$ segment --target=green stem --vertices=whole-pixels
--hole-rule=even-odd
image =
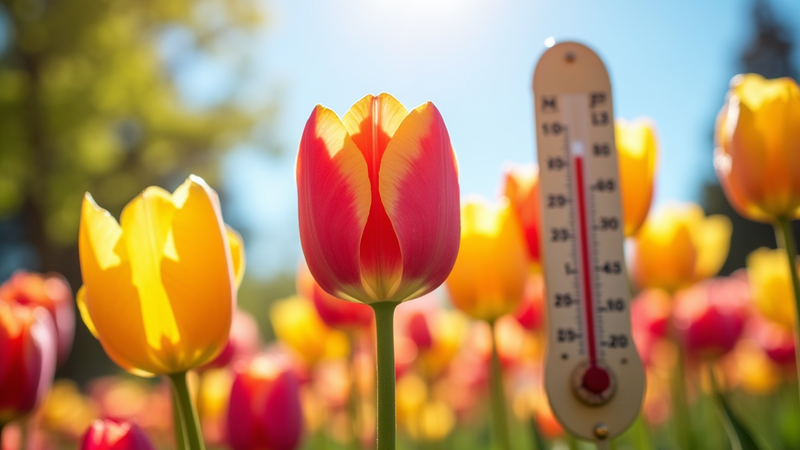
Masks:
[[[790,219],[786,218],[778,219],[775,227],[777,244],[785,249],[786,254],[793,287],[795,306],[795,338],[796,364],[800,372],[800,279],[798,278],[796,245],[792,231]]]
[[[505,393],[503,383],[503,378],[497,347],[497,343],[494,322],[490,322],[491,332],[492,351],[491,356],[491,372],[490,376],[491,390],[491,401],[494,435],[497,446],[500,450],[511,450],[507,418],[507,414],[505,402]]]
[[[673,409],[672,416],[675,429],[676,438],[681,449],[686,450],[694,449],[691,434],[690,413],[687,401],[685,371],[685,355],[677,331],[672,323],[670,323],[670,329],[671,339],[677,349],[677,359],[672,378],[672,405]]]
[[[184,419],[179,403],[180,402],[177,391],[174,384],[172,384],[172,408],[173,430],[174,428],[176,450],[186,450],[186,428]]]
[[[168,375],[171,381],[177,398],[180,409],[180,413],[185,420],[183,422],[186,429],[186,438],[189,450],[205,450],[205,446],[202,437],[197,412],[192,402],[187,383],[186,376],[187,372],[183,372]]]
[[[359,398],[357,372],[355,356],[357,341],[354,330],[347,333],[350,351],[348,358],[348,368],[350,372],[350,385],[347,409],[348,407],[349,422],[351,429],[351,445],[354,450],[359,450],[360,446],[359,411]]]
[[[395,371],[393,329],[393,313],[399,303],[389,302],[378,302],[371,305],[375,313],[377,365],[377,413],[376,422],[377,450],[394,450],[396,442],[396,431],[395,416],[396,412],[395,393]]]

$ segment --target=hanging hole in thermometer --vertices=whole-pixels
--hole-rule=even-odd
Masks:
[[[540,179],[542,242],[547,304],[548,341],[545,362],[545,388],[554,413],[562,425],[577,436],[601,442],[621,434],[637,416],[643,399],[645,378],[643,367],[632,340],[629,307],[630,296],[623,247],[623,225],[610,82],[606,69],[597,55],[583,44],[567,42],[556,44],[544,52],[535,69],[533,84]]]

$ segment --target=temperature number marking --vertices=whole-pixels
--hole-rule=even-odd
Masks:
[[[570,294],[556,294],[555,297],[556,300],[555,305],[557,307],[571,307],[578,302],[572,298]]]
[[[627,336],[623,334],[613,334],[609,336],[609,340],[604,342],[603,341],[603,345],[610,348],[625,348],[629,345],[629,340]]]
[[[619,225],[619,220],[615,217],[600,217],[600,223],[595,228],[599,230],[616,230]]]
[[[557,331],[557,338],[558,342],[565,342],[570,343],[580,338],[580,334],[573,329],[569,328],[559,328]]]
[[[611,298],[606,300],[605,308],[601,308],[601,312],[623,312],[625,308],[625,304],[622,298]]]
[[[556,242],[561,242],[568,241],[571,236],[568,228],[551,228],[551,241]]]
[[[547,166],[548,170],[560,170],[567,167],[569,163],[565,160],[561,158],[554,158],[550,157],[552,158],[548,158],[548,161]]]
[[[622,267],[621,263],[618,261],[607,261],[603,264],[595,269],[608,274],[616,275],[621,273]]]
[[[611,152],[610,147],[608,143],[603,143],[601,144],[594,144],[593,147],[593,152],[594,156],[602,157],[606,157],[610,156]]]
[[[561,208],[565,206],[568,202],[567,197],[562,194],[552,194],[548,196],[547,208]]]
[[[606,111],[601,111],[599,112],[593,112],[591,116],[592,118],[592,126],[601,126],[609,124],[609,113]]]
[[[564,131],[565,127],[558,122],[554,122],[550,123],[543,123],[542,126],[543,134],[547,135],[548,134],[558,135]]]
[[[592,189],[601,192],[614,192],[615,188],[615,184],[614,180],[610,178],[606,179],[600,178],[592,185]]]

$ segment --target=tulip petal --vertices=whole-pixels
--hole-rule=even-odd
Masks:
[[[632,236],[640,228],[647,216],[650,208],[653,191],[653,182],[657,152],[657,143],[653,125],[649,120],[640,119],[630,123],[623,120],[615,121],[615,139],[618,151],[618,160],[623,212],[624,232],[625,236]]]
[[[172,197],[176,208],[170,229],[172,245],[177,258],[172,259],[166,251],[160,266],[160,277],[171,307],[178,333],[180,350],[169,355],[176,359],[168,361],[176,372],[184,371],[208,362],[221,351],[227,342],[236,302],[235,280],[228,239],[216,193],[202,179],[192,176],[177,189]]]
[[[79,248],[82,276],[85,288],[80,305],[82,317],[90,319],[90,328],[94,330],[104,349],[116,364],[131,372],[135,368],[152,373],[162,373],[165,368],[152,362],[148,349],[143,322],[142,308],[137,289],[131,283],[131,269],[121,229],[108,212],[96,205],[88,193],[83,200],[79,233]]]
[[[132,281],[138,290],[144,322],[144,326],[148,346],[158,352],[165,351],[169,353],[180,340],[180,336],[169,298],[162,283],[161,262],[169,258],[176,259],[171,224],[176,208],[169,193],[159,187],[150,187],[128,204],[123,210],[120,221],[132,272]]]
[[[96,328],[93,323],[86,304],[86,291],[85,286],[81,286],[78,291],[75,298],[80,315],[84,323],[91,333],[95,338],[99,338]]]
[[[716,275],[720,270],[725,262],[729,252],[732,229],[732,225],[730,219],[722,215],[713,215],[708,217],[701,223],[696,224],[692,229],[695,234],[694,238],[698,247],[697,258],[694,271],[696,280],[698,281]]]
[[[434,105],[429,102],[416,108],[405,118],[387,147],[381,164],[379,181],[380,195],[396,233],[402,255],[403,272],[401,288],[395,295],[396,299],[403,300],[420,296],[438,287],[446,278],[453,266],[458,252],[460,233],[459,187],[455,155],[443,119]]]
[[[237,288],[240,287],[245,274],[246,262],[243,239],[239,233],[234,229],[226,225],[226,231],[230,249],[235,277],[235,284]]]
[[[362,234],[369,215],[371,200],[369,176],[366,163],[363,156],[334,112],[321,106],[317,106],[306,124],[299,150],[296,170],[299,204],[299,224],[302,248],[310,270],[322,288],[333,295],[340,296],[344,293],[363,300],[366,296],[361,286],[360,251]]]
[[[402,269],[402,259],[400,247],[392,223],[385,210],[379,191],[379,174],[383,156],[391,139],[408,113],[404,106],[389,94],[383,93],[377,96],[368,95],[352,106],[342,120],[353,141],[362,153],[367,166],[370,181],[372,201],[368,218],[361,240],[360,257],[363,285],[371,301],[388,299],[394,294],[400,282]]]

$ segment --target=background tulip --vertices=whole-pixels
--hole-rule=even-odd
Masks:
[[[27,307],[0,302],[0,428],[9,422],[20,418],[31,412],[45,396],[52,383],[56,364],[57,344],[55,326],[49,313],[42,307]]]
[[[373,319],[373,313],[370,307],[363,304],[336,298],[322,289],[313,277],[306,264],[302,262],[298,268],[297,279],[297,290],[300,295],[312,301],[320,318],[330,327],[349,332],[353,332],[371,326]]]
[[[227,341],[236,299],[234,269],[228,234],[223,224],[217,195],[202,179],[191,175],[172,195],[157,187],[150,187],[124,208],[120,225],[87,194],[83,202],[79,244],[84,286],[79,294],[78,303],[84,321],[112,359],[123,368],[137,373],[168,374],[183,372],[208,362],[220,352]]]
[[[540,239],[539,174],[537,166],[533,164],[527,165],[513,165],[507,168],[505,173],[503,193],[508,199],[524,232],[530,262],[537,263],[541,260]]]
[[[341,120],[329,109],[317,105],[306,125],[298,152],[297,177],[301,244],[309,269],[322,288],[333,295],[370,303],[383,301],[398,302],[423,295],[441,284],[451,269],[458,250],[459,222],[459,194],[455,156],[441,115],[432,103],[426,103],[409,112],[392,96],[384,93],[377,96],[367,95],[350,108]]]
[[[676,295],[673,313],[673,322],[687,351],[691,355],[707,358],[716,358],[732,350],[742,333],[748,316],[748,309],[750,305],[750,297],[746,277],[733,276],[726,278],[717,278],[700,283]]]
[[[756,74],[738,75],[732,79],[725,104],[719,114],[715,133],[717,144],[714,157],[714,164],[719,180],[730,203],[743,216],[752,220],[774,223],[778,219],[789,219],[800,218],[800,155],[800,89],[795,81],[789,78],[767,80]]]
[[[274,302],[270,310],[270,320],[277,338],[302,360],[306,367],[313,367],[322,360],[346,355],[348,351],[348,344],[346,336],[341,332],[330,328],[321,320],[314,307],[309,300],[301,297],[294,296]]]
[[[730,220],[721,215],[705,216],[701,208],[694,204],[680,205],[671,205],[651,214],[636,236],[633,254],[633,279],[640,288],[659,288],[672,292],[714,275],[719,271],[727,256],[730,244],[731,228]]]
[[[784,251],[764,248],[762,247],[752,252],[747,258],[747,269],[750,282],[750,287],[755,306],[768,319],[783,326],[786,330],[791,330],[795,322],[791,276]]]
[[[74,337],[75,319],[75,310],[72,292],[66,280],[60,274],[40,274],[19,270],[13,273],[11,278],[0,286],[0,301],[13,302],[23,305],[40,306],[45,308],[52,315],[58,338],[58,364],[63,363],[69,354]]]
[[[621,119],[615,121],[615,138],[618,154],[618,159],[620,182],[620,190],[622,198],[624,230],[625,236],[633,236],[644,222],[650,209],[653,192],[656,162],[658,151],[658,144],[653,123],[647,119],[638,119],[632,122]]]
[[[460,250],[455,264],[446,284],[452,304],[472,317],[491,322],[506,314],[514,312],[522,297],[526,281],[527,271],[527,255],[519,223],[508,201],[504,197],[497,206],[493,206],[481,198],[467,199],[462,209],[462,228]]]
[[[135,423],[125,422],[116,422],[112,420],[106,419],[95,421],[87,431],[81,445],[81,450],[155,450],[155,448],[147,436]]]
[[[298,447],[302,432],[302,415],[298,390],[298,381],[287,363],[274,355],[262,355],[237,368],[231,391],[227,417],[228,431],[228,442],[234,450],[292,450]]]

